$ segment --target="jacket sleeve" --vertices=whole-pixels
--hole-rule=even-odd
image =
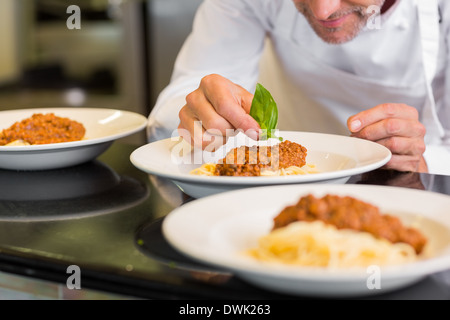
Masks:
[[[439,60],[441,66],[440,71],[434,80],[433,87],[436,100],[437,114],[445,133],[443,138],[441,138],[439,143],[434,143],[428,144],[424,155],[428,165],[429,172],[435,174],[441,174],[450,175],[450,46],[450,6],[447,2],[441,3],[441,40],[442,53]]]
[[[181,48],[176,60],[170,83],[160,94],[149,116],[149,124],[147,130],[148,140],[153,141],[176,136],[179,119],[178,115],[180,110],[185,104],[186,95],[198,88],[201,78],[209,74],[219,74],[242,86],[250,91],[254,89],[258,76],[258,70],[259,60],[263,50],[265,36],[270,24],[265,20],[263,11],[268,9],[269,0],[205,0],[200,6],[195,16],[192,31]]]

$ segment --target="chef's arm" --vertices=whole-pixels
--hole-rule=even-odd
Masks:
[[[450,88],[450,49],[446,45],[446,58],[441,60],[441,67],[433,82],[433,92],[436,105],[436,112],[437,118],[443,131],[443,135],[439,138],[434,137],[434,139],[425,139],[431,141],[427,143],[424,156],[429,168],[429,173],[438,174],[450,175]],[[450,28],[442,31],[445,35],[445,43],[450,43]],[[448,17],[450,13],[450,7],[446,7],[447,11],[442,13],[444,17]]]
[[[427,163],[430,173],[437,174],[441,174],[450,175],[450,144],[443,143],[439,145],[435,144],[430,144],[426,146],[426,150],[424,154],[424,157]]]
[[[203,78],[210,74],[218,74],[241,86],[246,90],[253,93],[259,74],[259,59],[262,54],[264,46],[267,26],[256,17],[250,5],[254,5],[253,1],[230,0],[226,1],[218,0],[206,0],[200,6],[195,17],[192,31],[182,47],[177,57],[170,83],[160,94],[149,116],[148,137],[149,141],[172,137],[172,133],[176,132],[179,122],[179,112],[186,103],[186,97],[198,88]]]

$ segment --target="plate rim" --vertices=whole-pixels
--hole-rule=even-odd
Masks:
[[[135,167],[147,173],[177,181],[197,184],[206,183],[212,185],[249,185],[254,186],[264,184],[271,184],[304,183],[342,178],[374,170],[381,167],[390,161],[392,154],[389,149],[382,145],[372,141],[343,135],[302,131],[280,131],[280,136],[284,133],[295,134],[310,134],[327,137],[326,136],[338,137],[339,139],[358,140],[365,144],[370,145],[383,151],[386,153],[383,159],[366,165],[347,169],[308,175],[297,175],[273,177],[223,177],[190,175],[187,173],[180,174],[168,172],[164,172],[146,167],[139,162],[136,158],[139,153],[147,151],[153,146],[158,143],[164,143],[175,140],[172,139],[183,139],[179,136],[173,137],[151,142],[139,147],[132,152],[130,156],[130,160]]]
[[[295,270],[287,266],[282,266],[274,272],[275,269],[265,269],[261,266],[258,267],[256,263],[252,263],[250,268],[243,271],[242,263],[234,264],[224,263],[223,259],[218,261],[212,261],[198,252],[193,252],[192,249],[186,250],[187,244],[174,240],[170,232],[170,223],[179,216],[186,215],[187,211],[194,207],[198,206],[200,202],[205,203],[214,202],[223,197],[227,198],[239,193],[250,193],[262,188],[269,189],[287,189],[298,188],[314,190],[314,188],[322,192],[330,192],[335,189],[346,190],[357,190],[365,189],[369,191],[374,189],[389,191],[428,195],[432,197],[439,197],[450,203],[450,196],[432,191],[407,188],[394,186],[378,185],[364,185],[346,184],[342,185],[328,184],[299,184],[295,185],[285,185],[256,187],[243,190],[234,190],[209,196],[195,200],[173,210],[166,216],[162,224],[162,232],[168,243],[181,253],[186,255],[195,260],[229,270],[231,270],[237,274],[249,273],[273,277],[289,279],[293,279],[297,281],[305,280],[306,276],[309,280],[317,281],[340,282],[344,280],[360,281],[367,278],[367,274],[356,274],[343,270],[332,271],[328,270],[318,270],[296,267],[298,270],[294,273],[295,277],[289,276],[285,274],[286,270]],[[410,277],[418,278],[427,276],[431,274],[445,270],[450,267],[450,252],[446,256],[434,257],[427,260],[421,260],[401,266],[383,267],[383,279],[402,279]],[[446,227],[450,228],[450,224]]]

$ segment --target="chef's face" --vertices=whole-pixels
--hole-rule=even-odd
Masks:
[[[374,12],[368,9],[375,4],[380,9],[386,0],[293,0],[296,7],[305,17],[318,36],[327,43],[335,44],[339,44],[347,42],[353,39],[365,26],[369,18]]]

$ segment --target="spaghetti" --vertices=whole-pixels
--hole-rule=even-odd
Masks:
[[[349,196],[326,195],[320,198],[309,194],[304,196],[294,205],[287,206],[273,218],[273,227],[271,232],[261,237],[256,248],[252,248],[248,253],[257,260],[293,265],[334,268],[367,267],[371,265],[383,266],[388,265],[396,265],[416,260],[423,251],[427,243],[427,238],[417,229],[405,226],[401,222],[399,218],[385,214],[381,214],[378,207],[371,204]]]
[[[279,176],[300,175],[313,174],[318,172],[314,164],[306,164],[302,167],[294,166],[277,170],[264,169],[260,172],[259,176]],[[216,164],[212,163],[206,163],[201,166],[192,170],[190,174],[194,175],[209,176],[217,176],[216,171]]]
[[[349,229],[339,230],[334,226],[320,221],[311,222],[297,221],[285,227],[274,230],[259,239],[258,246],[249,250],[248,254],[261,261],[308,267],[321,267],[333,269],[358,267],[397,265],[414,261],[418,258],[413,247],[404,243],[398,243],[394,244],[384,239],[376,238],[369,233]]]

